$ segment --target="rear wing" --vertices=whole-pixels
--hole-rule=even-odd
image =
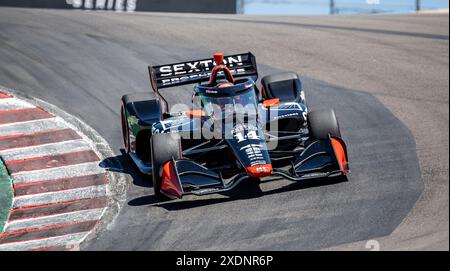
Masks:
[[[172,87],[209,81],[213,69],[216,64],[212,57],[207,59],[197,60],[157,66],[149,66],[150,79],[153,90],[160,96],[159,89]],[[258,75],[255,57],[251,52],[243,54],[230,55],[224,57],[224,62],[230,70],[232,74],[235,78],[246,77],[250,77],[256,82]],[[223,72],[218,72],[218,78],[224,78]]]

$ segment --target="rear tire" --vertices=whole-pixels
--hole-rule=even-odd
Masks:
[[[335,114],[334,110],[330,110],[325,110],[313,111],[308,114],[308,125],[310,132],[310,134],[313,138],[323,140],[328,139],[329,135],[341,138],[341,135],[338,121]]]
[[[161,193],[161,186],[162,182],[161,173],[161,167],[168,161],[172,159],[172,158],[176,160],[181,158],[181,152],[180,139],[176,134],[164,133],[162,134],[154,134],[151,138],[151,154],[152,168],[153,186],[155,195],[166,198],[168,198]]]

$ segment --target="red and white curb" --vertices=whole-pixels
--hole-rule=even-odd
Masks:
[[[4,233],[0,234],[0,251],[17,250],[77,250],[79,245],[91,232],[95,230],[111,203],[111,174],[99,165],[106,156],[99,151],[96,144],[75,126],[64,119],[43,109],[28,101],[0,92],[0,156],[3,160],[13,181],[14,194],[13,205]]]

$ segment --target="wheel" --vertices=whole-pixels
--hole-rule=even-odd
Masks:
[[[161,134],[156,134],[151,137],[151,150],[152,172],[154,192],[156,196],[165,197],[160,191],[162,182],[161,175],[161,168],[165,163],[173,158],[176,160],[181,158],[181,150],[180,139],[176,134],[165,133]]]
[[[339,137],[341,137],[341,135],[338,121],[335,114],[334,110],[327,110],[313,111],[308,114],[308,124],[311,136],[316,139],[328,139],[328,135]]]
[[[130,143],[129,145],[130,140],[129,133],[128,122],[126,116],[125,109],[124,105],[122,105],[121,110],[121,118],[122,126],[123,140],[125,148],[126,153],[129,153],[130,151]]]

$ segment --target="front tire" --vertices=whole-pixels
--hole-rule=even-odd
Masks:
[[[122,105],[121,110],[121,117],[122,127],[123,139],[125,150],[127,154],[130,152],[130,143],[129,131],[128,122],[126,116],[125,107],[126,106]]]
[[[329,135],[341,138],[341,134],[338,120],[337,119],[334,110],[330,110],[323,110],[313,111],[308,114],[308,125],[310,132],[311,136],[316,139],[324,140],[329,138]]]
[[[152,172],[154,192],[156,196],[165,197],[161,192],[162,179],[161,178],[161,167],[168,161],[172,159],[177,160],[181,158],[181,148],[179,136],[177,134],[165,133],[160,134],[154,134],[151,138],[151,150]]]

